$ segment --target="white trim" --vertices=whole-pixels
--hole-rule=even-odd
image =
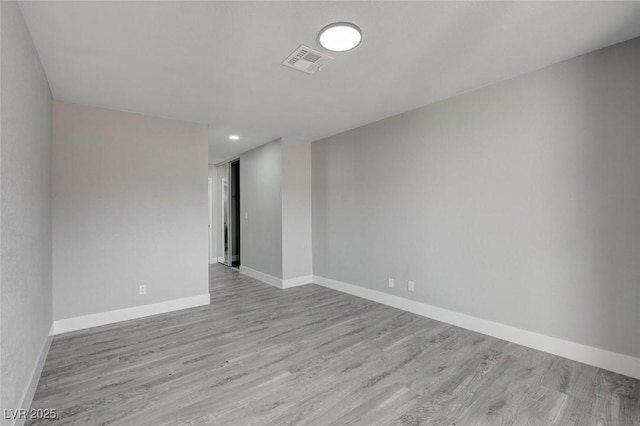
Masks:
[[[83,316],[58,320],[54,322],[53,330],[55,335],[68,332],[124,321],[164,313],[200,306],[207,305],[210,303],[210,295],[208,293],[199,295],[144,305]]]
[[[299,286],[313,283],[313,277],[312,275],[309,275],[305,276],[301,276],[282,280],[282,288],[286,289],[287,288],[295,287]]]
[[[313,283],[329,288],[400,309],[467,329],[573,360],[640,379],[640,358],[630,356],[545,335],[461,313],[437,307],[431,305],[359,286],[319,276],[313,276]]]
[[[48,334],[41,348],[36,362],[31,372],[29,381],[24,390],[17,406],[19,408],[30,409],[44,365],[52,342],[54,327],[52,323]],[[25,419],[14,419],[11,423],[12,426],[21,426],[25,423]]]
[[[217,257],[211,257],[209,260],[209,264],[214,264],[218,263]]]
[[[281,289],[285,289],[313,283],[313,275],[302,276],[286,279],[281,279],[265,273],[240,265],[239,270],[241,273],[268,284]]]
[[[273,286],[282,289],[283,287],[283,280],[265,273],[240,265],[239,271],[243,274]]]
[[[208,213],[208,224],[209,250],[210,264],[213,257],[213,233],[212,212],[213,207],[212,186],[213,185],[211,176],[208,179],[208,208],[209,206]]]

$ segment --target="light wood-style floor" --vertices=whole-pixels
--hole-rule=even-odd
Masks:
[[[211,305],[57,336],[54,340],[31,408],[57,408],[58,420],[42,424],[118,425],[261,425],[265,424],[362,425],[386,424],[481,425],[640,425],[640,384],[638,380],[509,343],[315,285],[280,290],[215,264],[210,271]]]

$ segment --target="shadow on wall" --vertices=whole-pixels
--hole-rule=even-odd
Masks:
[[[583,231],[588,235],[584,239],[585,249],[591,252],[589,268],[583,290],[577,297],[586,297],[591,309],[581,313],[584,328],[610,342],[613,351],[640,357],[640,43],[635,39],[635,54],[629,55],[629,50],[617,46],[590,55],[588,59],[592,61],[586,69],[588,87],[583,88],[586,94],[581,106],[584,114],[580,123],[585,136],[583,149],[575,152],[580,156],[584,209],[573,213],[578,217],[583,217],[589,227]],[[606,53],[606,59],[597,60]]]

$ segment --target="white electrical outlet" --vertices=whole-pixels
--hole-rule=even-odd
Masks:
[[[388,280],[388,284],[389,288],[394,288],[394,280],[393,278],[389,278]]]
[[[139,294],[141,295],[145,295],[147,291],[146,285],[140,285],[139,288]]]
[[[408,281],[408,291],[409,291],[413,292],[415,289],[415,285],[413,281]]]

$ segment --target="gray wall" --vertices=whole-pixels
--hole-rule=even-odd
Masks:
[[[0,138],[0,171],[1,175],[0,196],[0,367],[0,409],[29,408],[18,406],[46,341],[52,324],[51,253],[51,152],[52,98],[45,74],[17,4],[3,1],[0,5],[1,25],[0,103],[1,107]]]
[[[311,147],[310,142],[286,138],[281,138],[282,157],[281,161],[282,171],[282,242],[283,280],[303,276],[308,276],[312,275],[311,187]]]
[[[78,105],[56,101],[54,105],[53,176],[53,261],[54,319],[64,319],[208,293],[208,264],[207,127],[203,125]],[[147,296],[138,295],[140,284],[147,284]]]
[[[495,85],[312,143],[313,249],[314,274],[402,296],[445,308],[556,337],[637,357],[640,353],[640,137],[640,38]],[[406,279],[416,281],[415,293],[406,292]],[[396,278],[396,289],[387,288],[387,277]]]
[[[278,139],[241,155],[240,159],[241,235],[241,265],[278,278],[282,278],[282,210],[281,177],[281,141]],[[245,213],[249,215],[245,220]]]

